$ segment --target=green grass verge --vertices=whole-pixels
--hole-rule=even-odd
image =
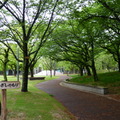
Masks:
[[[10,120],[72,120],[74,117],[70,114],[69,113],[65,107],[63,107],[61,103],[60,103],[50,95],[36,88],[35,85],[38,83],[45,81],[45,80],[35,80],[33,81],[29,81],[29,92],[24,93],[20,91],[22,90],[20,89],[8,89],[7,92],[7,106],[8,112],[7,119]],[[11,76],[9,76],[8,79],[8,81],[16,81],[16,78]],[[51,79],[51,78],[47,77],[46,80],[49,80]],[[1,79],[2,79],[1,75],[0,78]],[[53,79],[55,79],[55,77],[52,78]]]
[[[71,82],[81,84],[86,84],[95,86],[99,86],[108,87],[110,95],[111,94],[120,94],[120,73],[118,72],[110,72],[108,73],[104,73],[98,74],[99,80],[98,82],[94,82],[94,80],[92,76],[83,76],[75,75],[71,75],[71,77],[74,77],[69,81]]]

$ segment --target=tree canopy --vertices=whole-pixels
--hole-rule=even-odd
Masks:
[[[95,81],[98,81],[99,79],[97,75],[98,65],[99,68],[118,69],[120,73],[120,44],[119,40],[120,36],[120,1],[116,0],[112,1],[112,0],[67,0],[24,0],[20,1],[12,0],[8,0],[4,1],[0,1],[0,33],[1,37],[0,38],[0,42],[9,49],[17,61],[23,63],[22,68],[23,73],[22,92],[28,92],[28,74],[30,69],[32,77],[33,75],[33,69],[38,60],[44,58],[48,60],[57,62],[62,61],[69,61],[73,65],[77,66],[80,71],[81,75],[83,75],[83,73],[86,69],[88,75],[93,75]],[[11,44],[11,43],[16,44],[19,48],[21,54],[19,58],[16,56],[16,52]],[[105,56],[111,57],[111,61],[108,60],[104,61]],[[98,64],[102,64],[101,68]],[[115,64],[114,67],[110,64]],[[116,63],[118,64],[116,67]],[[106,64],[109,63],[110,65]]]

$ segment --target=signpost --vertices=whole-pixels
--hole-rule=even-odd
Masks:
[[[4,81],[0,82],[0,88],[2,93],[1,106],[1,110],[2,108],[1,113],[2,120],[6,120],[7,116],[7,112],[6,101],[7,101],[6,92],[7,90],[5,89],[13,89],[21,87],[20,86],[20,82],[18,81]]]

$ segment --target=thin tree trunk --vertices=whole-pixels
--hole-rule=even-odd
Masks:
[[[98,77],[95,66],[95,63],[93,59],[92,64],[92,69],[94,80],[94,81],[98,81],[99,80]]]
[[[98,76],[96,70],[94,57],[94,43],[93,39],[91,43],[92,51],[92,55],[91,53],[92,61],[92,69],[94,80],[94,81],[98,81]]]
[[[83,67],[79,67],[80,75],[83,76]]]
[[[91,72],[89,67],[87,66],[86,65],[87,75],[90,76],[91,76]]]
[[[50,77],[52,77],[52,69],[50,69]]]
[[[30,73],[31,77],[34,77],[34,73],[33,68],[30,67]]]
[[[8,57],[9,55],[9,49],[3,51],[5,52],[4,58],[3,65],[4,66],[3,71],[4,80],[7,81],[7,76],[6,72],[7,70],[7,64],[9,61]]]
[[[118,58],[118,70],[120,73],[120,58]]]
[[[56,74],[56,70],[54,68],[54,77]]]
[[[4,79],[4,81],[7,81],[7,77],[6,70],[6,63],[4,63],[3,73]]]
[[[34,63],[30,65],[30,73],[31,77],[34,77],[34,66],[35,64]]]

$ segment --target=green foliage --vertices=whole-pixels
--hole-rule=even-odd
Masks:
[[[34,67],[35,63],[34,61],[38,61],[36,60],[39,59],[38,53],[41,48],[48,39],[48,36],[51,34],[55,27],[55,25],[52,25],[53,20],[53,16],[56,15],[59,10],[59,8],[62,8],[63,4],[60,3],[58,4],[58,0],[48,0],[50,1],[44,0],[26,0],[20,1],[10,0],[4,7],[4,9],[1,9],[1,11],[0,16],[4,18],[2,22],[3,23],[5,27],[0,29],[5,32],[3,33],[7,36],[1,38],[0,41],[1,42],[9,48],[16,59],[18,60],[17,56],[16,56],[15,52],[12,48],[9,43],[10,42],[16,43],[18,45],[22,52],[22,57],[21,61],[19,58],[19,61],[23,63],[23,84],[22,91],[27,92],[27,85],[29,68],[32,66],[32,68]],[[60,5],[58,8],[58,9],[54,9],[58,6],[56,5]],[[6,34],[5,31],[7,30],[9,34]],[[9,16],[10,20],[9,22],[8,18]]]
[[[41,58],[39,62],[40,62],[40,64],[44,70],[55,70],[56,68],[56,61],[55,61],[48,57],[43,57],[45,58]]]
[[[115,62],[113,56],[110,54],[108,54],[104,51],[102,52],[101,53],[97,55],[96,62],[96,67],[98,71],[104,70],[109,71],[113,71],[118,69],[117,64],[117,62]]]
[[[78,67],[70,62],[68,61],[61,61],[59,62],[58,63],[58,68],[62,68],[64,71],[71,72],[69,71],[74,72],[75,70],[79,71]]]
[[[57,62],[60,61],[68,61],[75,65],[79,68],[83,68],[90,67],[95,70],[95,65],[97,65],[97,69],[102,70],[106,69],[110,70],[117,69],[118,66],[120,72],[120,40],[119,42],[120,36],[120,18],[119,20],[120,12],[120,1],[118,0],[75,0],[68,0],[70,1],[65,0],[61,0],[57,2],[51,0],[47,1],[40,1],[31,0],[19,1],[11,0],[6,4],[5,8],[1,10],[1,14],[0,18],[5,18],[1,19],[1,28],[0,32],[1,36],[1,42],[5,41],[9,39],[14,42],[18,44],[20,49],[23,54],[20,60],[24,63],[30,63],[26,66],[26,72],[31,65],[34,69],[34,65],[38,66],[35,62],[42,57],[46,57],[52,60]],[[106,55],[105,53],[101,53],[103,49],[107,50],[111,55]],[[7,16],[9,16],[13,21],[7,21]],[[12,53],[14,53],[14,49],[15,48],[11,47]],[[10,43],[3,43],[10,47]],[[56,17],[55,21],[53,23],[53,17]],[[30,58],[29,60],[24,58],[23,56]],[[6,25],[5,30],[3,26],[3,25]],[[54,11],[54,7],[56,7],[56,11]],[[54,31],[53,35],[49,35]],[[27,71],[25,78],[27,79]],[[69,70],[69,67],[64,68]],[[55,24],[59,21],[59,24]],[[118,65],[116,65],[117,61]],[[52,11],[54,14],[53,16]],[[27,62],[24,61],[25,59]]]

